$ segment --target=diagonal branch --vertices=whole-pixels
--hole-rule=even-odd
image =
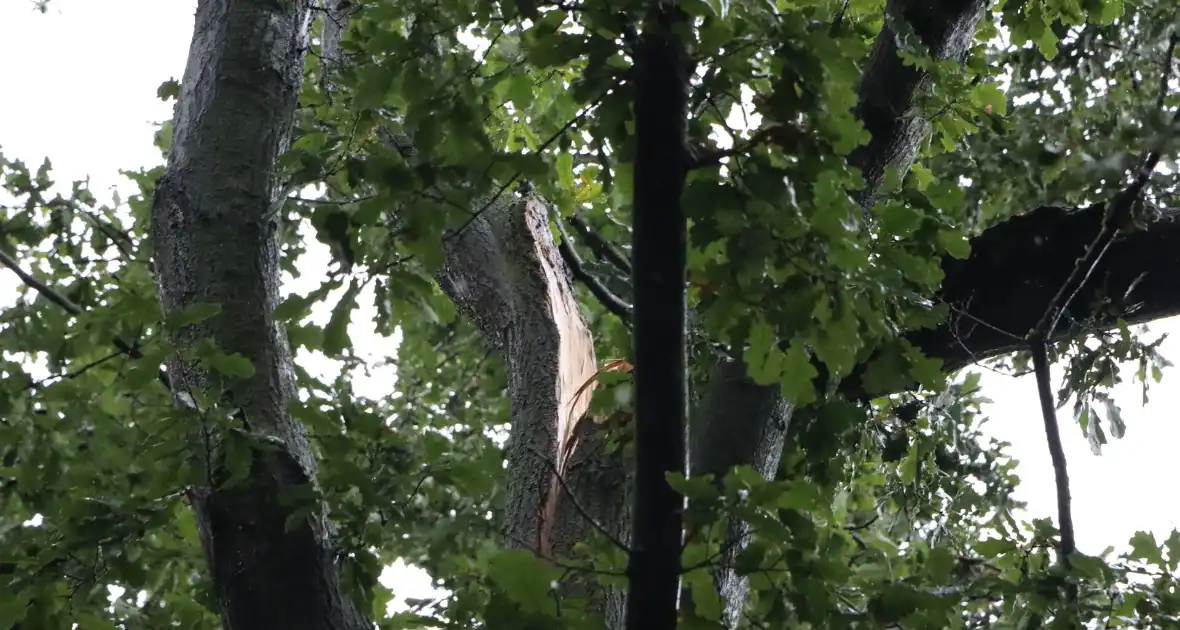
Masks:
[[[609,311],[617,316],[626,323],[630,323],[632,312],[632,306],[614,294],[596,277],[587,271],[581,258],[574,248],[559,216],[555,222],[562,241],[557,244],[562,257],[570,268],[575,279],[581,281],[602,304]]]
[[[82,308],[52,288],[22,269],[16,261],[4,252],[0,251],[0,264],[8,268],[19,277],[22,282],[53,303],[72,315],[77,316],[82,314]],[[113,345],[122,353],[134,359],[143,358],[143,354],[135,345],[128,342],[116,334],[112,339]],[[164,369],[160,367],[157,378],[166,388],[171,389],[171,384],[168,376]]]
[[[612,243],[596,231],[581,217],[575,215],[569,217],[568,221],[582,237],[592,252],[601,259],[611,263],[623,273],[630,274],[632,270],[630,260]]]

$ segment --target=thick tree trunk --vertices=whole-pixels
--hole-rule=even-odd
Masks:
[[[286,147],[303,71],[310,6],[305,0],[238,1],[201,0],[180,98],[176,108],[174,134],[166,171],[156,191],[151,223],[159,297],[165,314],[173,315],[196,303],[219,304],[221,313],[169,335],[178,350],[167,360],[175,399],[192,423],[191,457],[202,478],[189,492],[226,629],[358,630],[371,627],[341,590],[329,525],[321,508],[287,523],[295,507],[279,500],[290,489],[315,483],[316,465],[304,428],[288,415],[285,404],[295,395],[293,364],[283,328],[270,314],[279,301],[279,247],[275,219],[268,214],[282,195],[272,166]],[[225,352],[241,354],[252,362],[255,374],[247,378],[223,377],[193,358],[189,344],[207,338]],[[226,441],[243,432],[278,448],[253,450],[247,478],[230,488],[224,455]],[[197,401],[212,401],[209,408],[196,409]]]

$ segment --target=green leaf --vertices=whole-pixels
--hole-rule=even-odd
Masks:
[[[170,329],[178,330],[211,318],[221,313],[222,309],[221,304],[205,303],[195,303],[186,307],[179,311],[171,313],[166,317],[166,324]]]
[[[897,391],[903,388],[910,381],[907,377],[909,365],[896,345],[890,345],[879,352],[868,364],[862,376],[862,383],[867,393],[877,395]]]
[[[180,83],[174,79],[170,79],[162,83],[161,83],[157,90],[157,98],[164,101],[178,98],[180,93]]]
[[[254,452],[250,440],[236,431],[229,431],[224,434],[223,444],[224,454],[223,466],[228,473],[228,477],[224,484],[224,488],[233,488],[242,484],[250,475],[254,459]]]
[[[721,494],[711,475],[703,475],[687,478],[683,475],[678,473],[666,473],[666,480],[673,489],[691,500],[713,501],[720,498]]]
[[[1146,531],[1138,531],[1132,537],[1129,542],[1131,549],[1129,556],[1133,559],[1141,560],[1153,565],[1160,566],[1164,564],[1161,548],[1155,539],[1153,533]]]
[[[763,320],[759,320],[751,327],[747,342],[747,346],[744,353],[744,358],[748,367],[748,376],[760,385],[767,385],[775,382],[780,378],[783,368],[783,359],[780,352],[777,348],[773,329]]]
[[[901,462],[898,469],[900,478],[903,484],[908,485],[914,485],[917,481],[918,476],[923,458],[920,449],[911,448]]]
[[[1169,571],[1175,571],[1180,564],[1180,530],[1173,529],[1169,536],[1166,540],[1164,546],[1168,553],[1168,561],[1165,568]]]
[[[158,380],[161,363],[160,357],[146,356],[144,358],[128,361],[123,373],[124,377],[121,383],[125,391],[137,391],[145,389]]]
[[[514,107],[520,109],[526,109],[533,103],[535,88],[532,78],[526,74],[521,74],[510,77],[501,84],[503,97],[507,100],[512,102]]]
[[[0,592],[0,627],[13,628],[25,619],[30,599],[28,595],[5,592]]]
[[[1007,96],[997,83],[984,83],[974,87],[972,91],[972,100],[981,108],[988,109],[988,113],[991,113],[1002,116],[1007,114]]]
[[[684,577],[685,586],[691,591],[695,614],[703,619],[716,622],[721,620],[723,608],[723,601],[720,594],[716,588],[712,572],[706,569],[699,569],[686,573]]]
[[[555,167],[561,188],[568,192],[573,193],[575,187],[574,180],[574,170],[573,157],[571,154],[563,152],[558,154]]]
[[[1016,552],[1018,549],[1017,545],[1012,541],[998,538],[989,538],[976,543],[973,546],[974,551],[985,558],[996,558],[1002,555]]]
[[[970,243],[966,235],[961,232],[953,230],[941,230],[938,234],[938,239],[939,243],[948,254],[955,258],[966,260],[969,257],[971,252]]]
[[[345,349],[351,347],[351,341],[348,331],[352,310],[357,306],[356,299],[362,287],[354,278],[344,295],[333,309],[328,323],[325,327],[322,348],[325,355],[332,358],[341,356]]]
[[[816,400],[816,392],[812,381],[818,374],[804,345],[797,341],[792,341],[782,360],[782,373],[780,385],[784,398],[798,405],[808,404]]]
[[[230,354],[219,351],[215,351],[203,358],[206,367],[223,375],[243,379],[251,378],[255,373],[255,368],[249,359],[237,353]]]
[[[945,547],[939,546],[931,549],[926,559],[926,568],[932,580],[936,583],[944,583],[950,579],[956,563],[954,555]]]
[[[518,604],[526,611],[537,612],[545,610],[553,605],[553,600],[550,587],[561,575],[552,565],[539,559],[531,552],[520,549],[506,549],[496,553],[489,561],[488,576],[510,599]]]
[[[1097,11],[1091,10],[1089,14],[1092,23],[1102,25],[1107,25],[1111,24],[1117,19],[1123,15],[1124,9],[1124,5],[1123,0],[1098,0],[1099,8]]]
[[[909,363],[909,374],[925,387],[938,391],[944,384],[946,380],[946,374],[942,371],[943,359],[927,357],[921,350],[906,342],[905,357]]]

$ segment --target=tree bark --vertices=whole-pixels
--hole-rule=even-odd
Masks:
[[[177,349],[167,361],[176,403],[192,421],[191,459],[203,474],[188,491],[226,629],[286,628],[316,630],[359,630],[371,627],[340,587],[330,526],[318,505],[308,516],[290,518],[295,507],[279,500],[290,489],[315,483],[316,465],[304,428],[287,414],[286,404],[295,394],[293,363],[283,327],[271,315],[279,300],[279,249],[276,220],[268,212],[282,197],[273,166],[286,147],[302,79],[311,4],[303,0],[240,1],[201,0],[179,101],[167,167],[155,195],[150,226],[159,296],[165,315],[173,315],[198,302],[220,305],[220,314],[169,334]],[[223,377],[193,358],[189,344],[209,339],[226,352],[239,353],[252,362],[255,372],[248,378]],[[231,487],[225,457],[227,438],[245,432],[277,448],[252,451],[247,479]],[[198,410],[198,401],[214,401]]]
[[[608,453],[600,424],[582,421],[589,406],[590,387],[578,395],[578,390],[595,375],[594,343],[577,304],[570,275],[549,230],[549,210],[543,200],[509,198],[491,207],[445,245],[445,266],[435,277],[463,314],[470,317],[506,363],[511,411],[511,426],[506,456],[508,461],[507,502],[503,526],[508,545],[534,550],[546,558],[568,557],[575,544],[602,530],[618,541],[628,540],[630,529],[626,467],[619,452]],[[576,576],[567,593],[589,596],[592,609],[604,614],[609,627],[618,627],[622,619],[624,594],[600,586],[586,576]]]

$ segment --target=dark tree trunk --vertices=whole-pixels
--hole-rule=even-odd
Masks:
[[[659,3],[648,16],[635,49],[635,144],[632,258],[634,302],[635,464],[632,538],[627,571],[629,582],[625,625],[628,630],[665,629],[676,628],[681,564],[683,498],[667,481],[667,475],[686,473],[687,387],[686,356],[686,291],[687,222],[681,200],[690,158],[687,148],[688,76],[691,70],[683,35],[689,24],[688,16],[672,4]]]

